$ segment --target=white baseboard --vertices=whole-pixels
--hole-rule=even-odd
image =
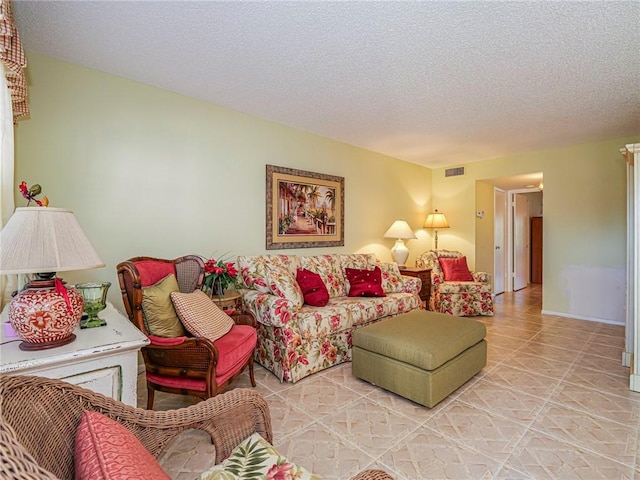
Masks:
[[[640,376],[635,374],[631,374],[633,375],[630,375],[630,390],[637,392],[640,392]]]
[[[598,322],[608,324],[621,326],[625,326],[625,322],[620,322],[608,319],[604,319],[573,314],[566,313],[562,312],[557,312],[545,310],[540,311],[542,314],[558,316],[568,318],[572,318],[582,320]]]
[[[628,352],[624,351],[626,352],[622,352],[622,366],[627,367],[631,367],[632,362],[633,358],[633,354],[632,352]]]

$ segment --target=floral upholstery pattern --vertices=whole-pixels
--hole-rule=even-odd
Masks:
[[[273,285],[275,279],[287,278],[272,273],[275,264],[281,260],[272,261],[268,255],[253,257],[239,257],[238,262],[245,287],[243,291],[243,303],[258,319],[258,344],[256,348],[256,361],[275,374],[281,381],[295,382],[311,374],[341,363],[351,361],[351,335],[353,330],[386,317],[400,314],[420,307],[421,303],[418,293],[421,287],[420,278],[400,276],[396,265],[379,262],[374,255],[361,254],[357,255],[326,255],[299,257],[289,256],[289,263],[318,273],[329,290],[330,296],[328,304],[323,307],[314,307],[286,299],[282,285]],[[383,287],[387,297],[348,297],[344,268],[372,269],[378,265],[383,271]],[[263,283],[271,286],[268,293],[263,291]],[[280,268],[291,270],[288,265],[280,264]],[[272,281],[263,280],[262,275],[268,276]]]
[[[434,311],[460,316],[493,316],[494,311],[489,273],[484,272],[471,272],[474,282],[450,281],[445,281],[443,272],[438,258],[458,258],[463,256],[462,252],[443,250],[429,250],[421,255],[416,261],[416,267],[431,269],[431,278],[432,282],[429,308]]]
[[[384,291],[390,293],[397,293],[401,292],[404,286],[403,279],[398,266],[396,263],[383,263],[378,261],[376,265],[382,269],[382,286]]]
[[[231,455],[220,464],[214,466],[199,476],[197,480],[231,480],[254,479],[283,480],[291,479],[302,480],[320,480],[320,477],[313,475],[304,468],[291,462],[258,433],[254,433],[242,442],[232,451]]]
[[[301,257],[301,267],[318,274],[319,274],[326,286],[330,297],[342,296],[346,295],[344,274],[340,262],[340,255],[320,255],[316,256],[305,256]]]

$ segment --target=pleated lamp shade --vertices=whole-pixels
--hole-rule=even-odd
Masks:
[[[0,233],[0,274],[17,274],[70,271],[96,268],[106,266],[99,257],[78,223],[72,211],[60,208],[40,207],[25,207],[17,209]]]
[[[8,316],[12,327],[23,341],[18,347],[22,350],[38,350],[63,346],[75,339],[74,329],[80,321],[83,311],[83,296],[74,288],[65,287],[60,279],[55,277],[55,272],[96,268],[105,266],[80,227],[72,211],[60,208],[38,207],[17,208],[0,234],[0,274],[38,274],[38,279],[30,281],[21,292],[14,297],[9,305]]]

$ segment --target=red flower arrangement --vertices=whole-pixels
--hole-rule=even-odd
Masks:
[[[233,285],[236,286],[236,278],[238,271],[233,262],[226,262],[222,259],[216,260],[212,258],[205,262],[204,268],[205,272],[204,286],[208,288],[212,294],[216,294],[221,298],[226,289]]]

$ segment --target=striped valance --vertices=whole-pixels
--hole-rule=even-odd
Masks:
[[[8,0],[0,0],[0,59],[4,63],[8,88],[10,91],[12,102],[14,123],[30,114],[27,99],[27,86],[24,73],[24,70],[27,64],[26,59],[14,21],[10,1]]]

